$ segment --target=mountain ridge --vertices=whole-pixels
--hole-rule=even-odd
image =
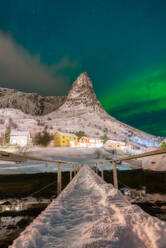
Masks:
[[[45,97],[45,102],[48,98],[47,110],[44,115],[34,115],[20,112],[15,108],[0,108],[0,119],[7,124],[8,123],[7,119],[11,117],[14,123],[16,123],[17,129],[29,131],[34,135],[37,132],[42,131],[45,129],[52,133],[59,131],[74,133],[81,130],[85,132],[88,136],[92,136],[99,137],[105,134],[112,139],[116,139],[131,142],[137,144],[141,146],[158,146],[161,142],[161,137],[154,136],[137,129],[119,121],[107,113],[97,98],[95,93],[93,89],[93,84],[87,73],[83,72],[80,76],[79,75],[73,84],[67,96],[60,100],[60,104],[54,106],[55,97],[52,97],[51,109],[49,109],[50,97]],[[29,93],[32,98],[35,96],[33,94]],[[1,130],[5,127],[0,126]],[[45,112],[43,110],[42,114]]]
[[[1,86],[0,91],[0,108],[10,108],[19,109],[25,113],[27,114],[36,115],[43,115],[53,111],[60,107],[64,102],[66,100],[66,96],[44,96],[46,97],[41,96],[36,93],[27,93],[20,91],[14,90],[16,89],[2,88]]]

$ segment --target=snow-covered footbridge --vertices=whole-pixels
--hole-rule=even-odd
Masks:
[[[106,247],[117,248],[145,248],[166,248],[166,223],[159,220],[159,219],[152,217],[139,208],[138,206],[132,205],[125,199],[121,193],[110,184],[105,183],[100,177],[87,166],[83,166],[78,173],[66,188],[62,192],[22,233],[13,243],[10,247],[15,248],[89,248],[101,248]]]

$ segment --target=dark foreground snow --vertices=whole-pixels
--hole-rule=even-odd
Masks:
[[[67,187],[59,196],[56,200],[53,200],[51,204],[35,219],[31,225],[27,227],[20,237],[16,239],[11,247],[14,248],[70,248],[101,248],[106,247],[117,248],[141,248],[147,247],[148,248],[166,248],[166,223],[145,213],[138,206],[132,205],[126,200],[118,190],[114,189],[112,185],[106,183],[87,166],[84,166],[75,177],[71,183]]]

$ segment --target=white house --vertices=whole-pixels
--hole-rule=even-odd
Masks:
[[[16,145],[22,147],[24,147],[28,145],[30,141],[30,133],[25,131],[16,131],[12,130],[10,134],[10,145]]]
[[[98,148],[103,147],[103,140],[95,138],[91,138],[83,137],[81,138],[80,138],[79,142],[79,146],[82,147],[94,148]]]
[[[127,143],[120,141],[112,140],[108,140],[105,145],[105,147],[104,145],[105,149],[112,150],[121,150],[123,153],[131,155],[135,155],[145,152],[144,150],[140,148],[135,145],[128,143]]]
[[[103,140],[95,138],[90,138],[89,141],[89,147],[93,147],[96,148],[94,147],[98,148],[103,147]]]
[[[126,146],[126,143],[121,141],[113,140],[108,140],[105,145],[105,148],[108,149],[121,149]]]

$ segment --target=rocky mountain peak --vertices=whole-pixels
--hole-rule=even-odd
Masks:
[[[87,112],[85,111],[92,112],[100,112],[101,110],[105,112],[105,111],[98,100],[94,91],[92,82],[90,78],[86,72],[83,72],[83,73],[79,75],[75,82],[74,82],[65,102],[59,109],[61,111],[80,111]]]
[[[85,72],[81,74],[80,75],[73,84],[71,90],[69,91],[68,98],[79,97],[80,97],[87,94],[89,91],[93,92],[93,87],[92,82],[89,77],[87,73]],[[80,94],[81,92],[81,96]]]

